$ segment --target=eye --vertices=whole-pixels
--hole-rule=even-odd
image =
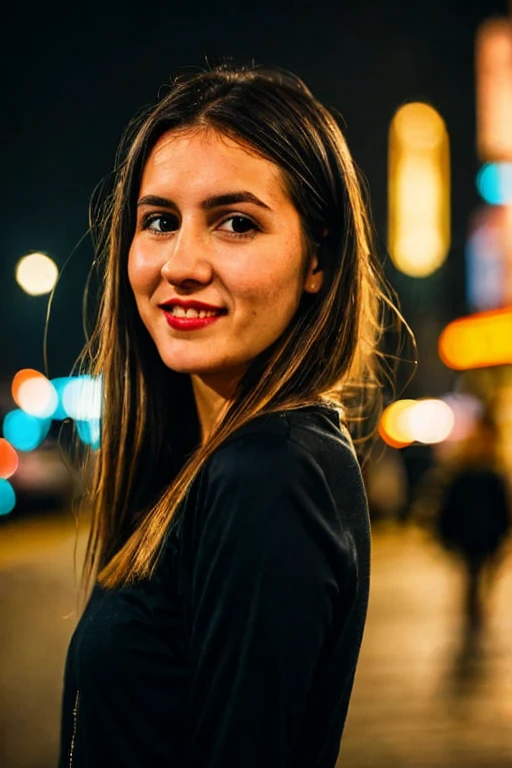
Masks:
[[[149,213],[144,216],[141,223],[142,229],[161,234],[175,231],[178,227],[178,222],[176,217],[168,213]]]
[[[225,219],[221,224],[220,229],[238,237],[249,237],[255,232],[261,230],[253,220],[246,216],[235,214],[237,215],[232,215]]]

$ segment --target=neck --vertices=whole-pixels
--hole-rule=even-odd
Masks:
[[[201,430],[201,441],[203,445],[207,442],[208,438],[212,431],[224,416],[236,386],[239,376],[234,376],[228,379],[224,378],[220,381],[217,377],[205,377],[192,374],[191,378],[193,391]]]

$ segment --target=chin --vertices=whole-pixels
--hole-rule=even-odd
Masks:
[[[222,373],[224,367],[214,361],[210,362],[188,359],[182,357],[160,354],[162,361],[166,367],[179,373],[194,375],[213,375]]]
[[[197,374],[207,373],[209,369],[203,365],[178,361],[161,356],[162,361],[166,367],[178,373],[194,375]]]
[[[168,356],[161,356],[163,363],[170,369],[178,373],[187,374],[209,382],[215,388],[217,383],[223,390],[226,384],[230,385],[239,380],[248,367],[250,363],[241,361],[239,362],[235,361],[228,363],[224,361],[215,361],[205,362],[204,359],[200,361],[196,361],[179,359]]]
[[[155,344],[159,356],[165,366],[170,369],[179,373],[189,374],[193,374],[215,369],[215,361],[205,360],[205,354],[201,354],[201,350],[194,351],[172,348],[167,344]]]

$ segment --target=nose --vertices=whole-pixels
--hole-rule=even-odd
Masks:
[[[204,237],[197,226],[183,223],[175,236],[169,244],[169,249],[166,254],[167,257],[161,268],[161,275],[165,280],[173,285],[187,287],[188,284],[206,284],[211,281],[213,274],[213,268],[208,255],[208,247]]]

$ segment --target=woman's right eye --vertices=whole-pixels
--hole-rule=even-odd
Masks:
[[[142,224],[142,229],[162,234],[175,231],[178,227],[178,223],[176,217],[170,214],[158,213],[151,213],[143,217]]]

